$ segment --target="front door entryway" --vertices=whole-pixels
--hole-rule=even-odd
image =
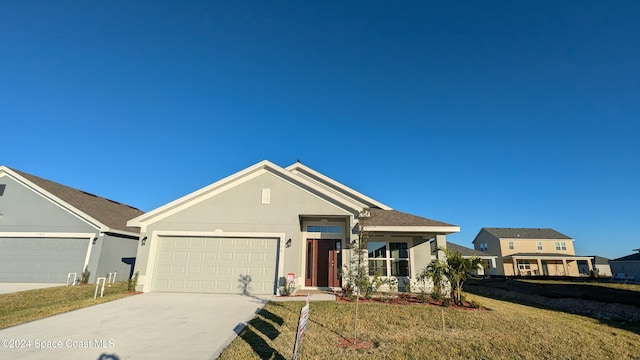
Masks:
[[[329,239],[307,239],[306,248],[305,286],[322,287],[340,287],[340,273],[341,259],[340,246],[341,240]]]

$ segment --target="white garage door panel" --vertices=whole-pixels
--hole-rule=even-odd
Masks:
[[[79,275],[82,273],[90,239],[64,238],[0,238],[0,282],[66,282],[68,272],[75,272]]]
[[[248,285],[248,292],[252,294],[273,294],[276,280],[278,239],[272,238],[225,238],[203,237],[178,237],[160,236],[158,240],[158,245],[151,288],[156,291],[198,292],[217,293],[242,293],[243,287],[241,276],[249,275],[251,280]]]

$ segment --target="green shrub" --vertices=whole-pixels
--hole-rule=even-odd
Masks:
[[[133,277],[128,280],[127,285],[127,290],[130,292],[134,292],[136,291],[137,281],[138,283],[139,272],[137,271]]]
[[[472,300],[470,303],[471,307],[475,308],[476,309],[480,309],[482,308],[482,304],[478,301]]]
[[[85,267],[85,268],[82,274],[81,279],[81,284],[86,284],[89,282],[90,272],[89,270],[88,272],[88,267]]]
[[[444,307],[450,307],[451,305],[451,299],[449,298],[445,298],[442,303]]]

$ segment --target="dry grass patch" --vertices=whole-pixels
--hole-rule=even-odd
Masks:
[[[127,292],[127,282],[119,282],[105,288],[104,297],[93,300],[95,285],[64,286],[30,290],[0,295],[0,329],[9,327],[58,314],[130,296],[134,293]]]
[[[341,338],[353,338],[353,313],[354,305],[334,302],[312,302],[310,306],[310,320],[299,354],[300,359],[378,358],[393,359],[421,358],[440,359],[462,358],[473,359],[528,359],[573,358],[622,359],[640,357],[640,334],[606,325],[590,318],[468,295],[469,300],[477,300],[491,311],[459,310],[428,306],[410,306],[379,304],[364,304],[360,306],[360,321],[358,329],[358,338],[374,342],[377,348],[358,350],[338,348]],[[266,305],[222,354],[219,359],[282,359],[291,357],[298,315],[303,302],[272,303]],[[445,318],[445,329],[442,328],[442,314]]]

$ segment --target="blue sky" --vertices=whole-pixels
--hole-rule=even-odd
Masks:
[[[551,227],[574,238],[577,254],[622,257],[640,245],[640,1],[544,1],[393,2],[385,1],[334,1],[312,2],[280,1],[203,2],[119,1],[1,1],[0,6],[0,121],[2,125],[1,164],[126,203],[148,211],[266,158],[284,167],[300,159],[304,164],[399,210],[459,225],[462,231],[448,239],[468,247],[481,227]]]

